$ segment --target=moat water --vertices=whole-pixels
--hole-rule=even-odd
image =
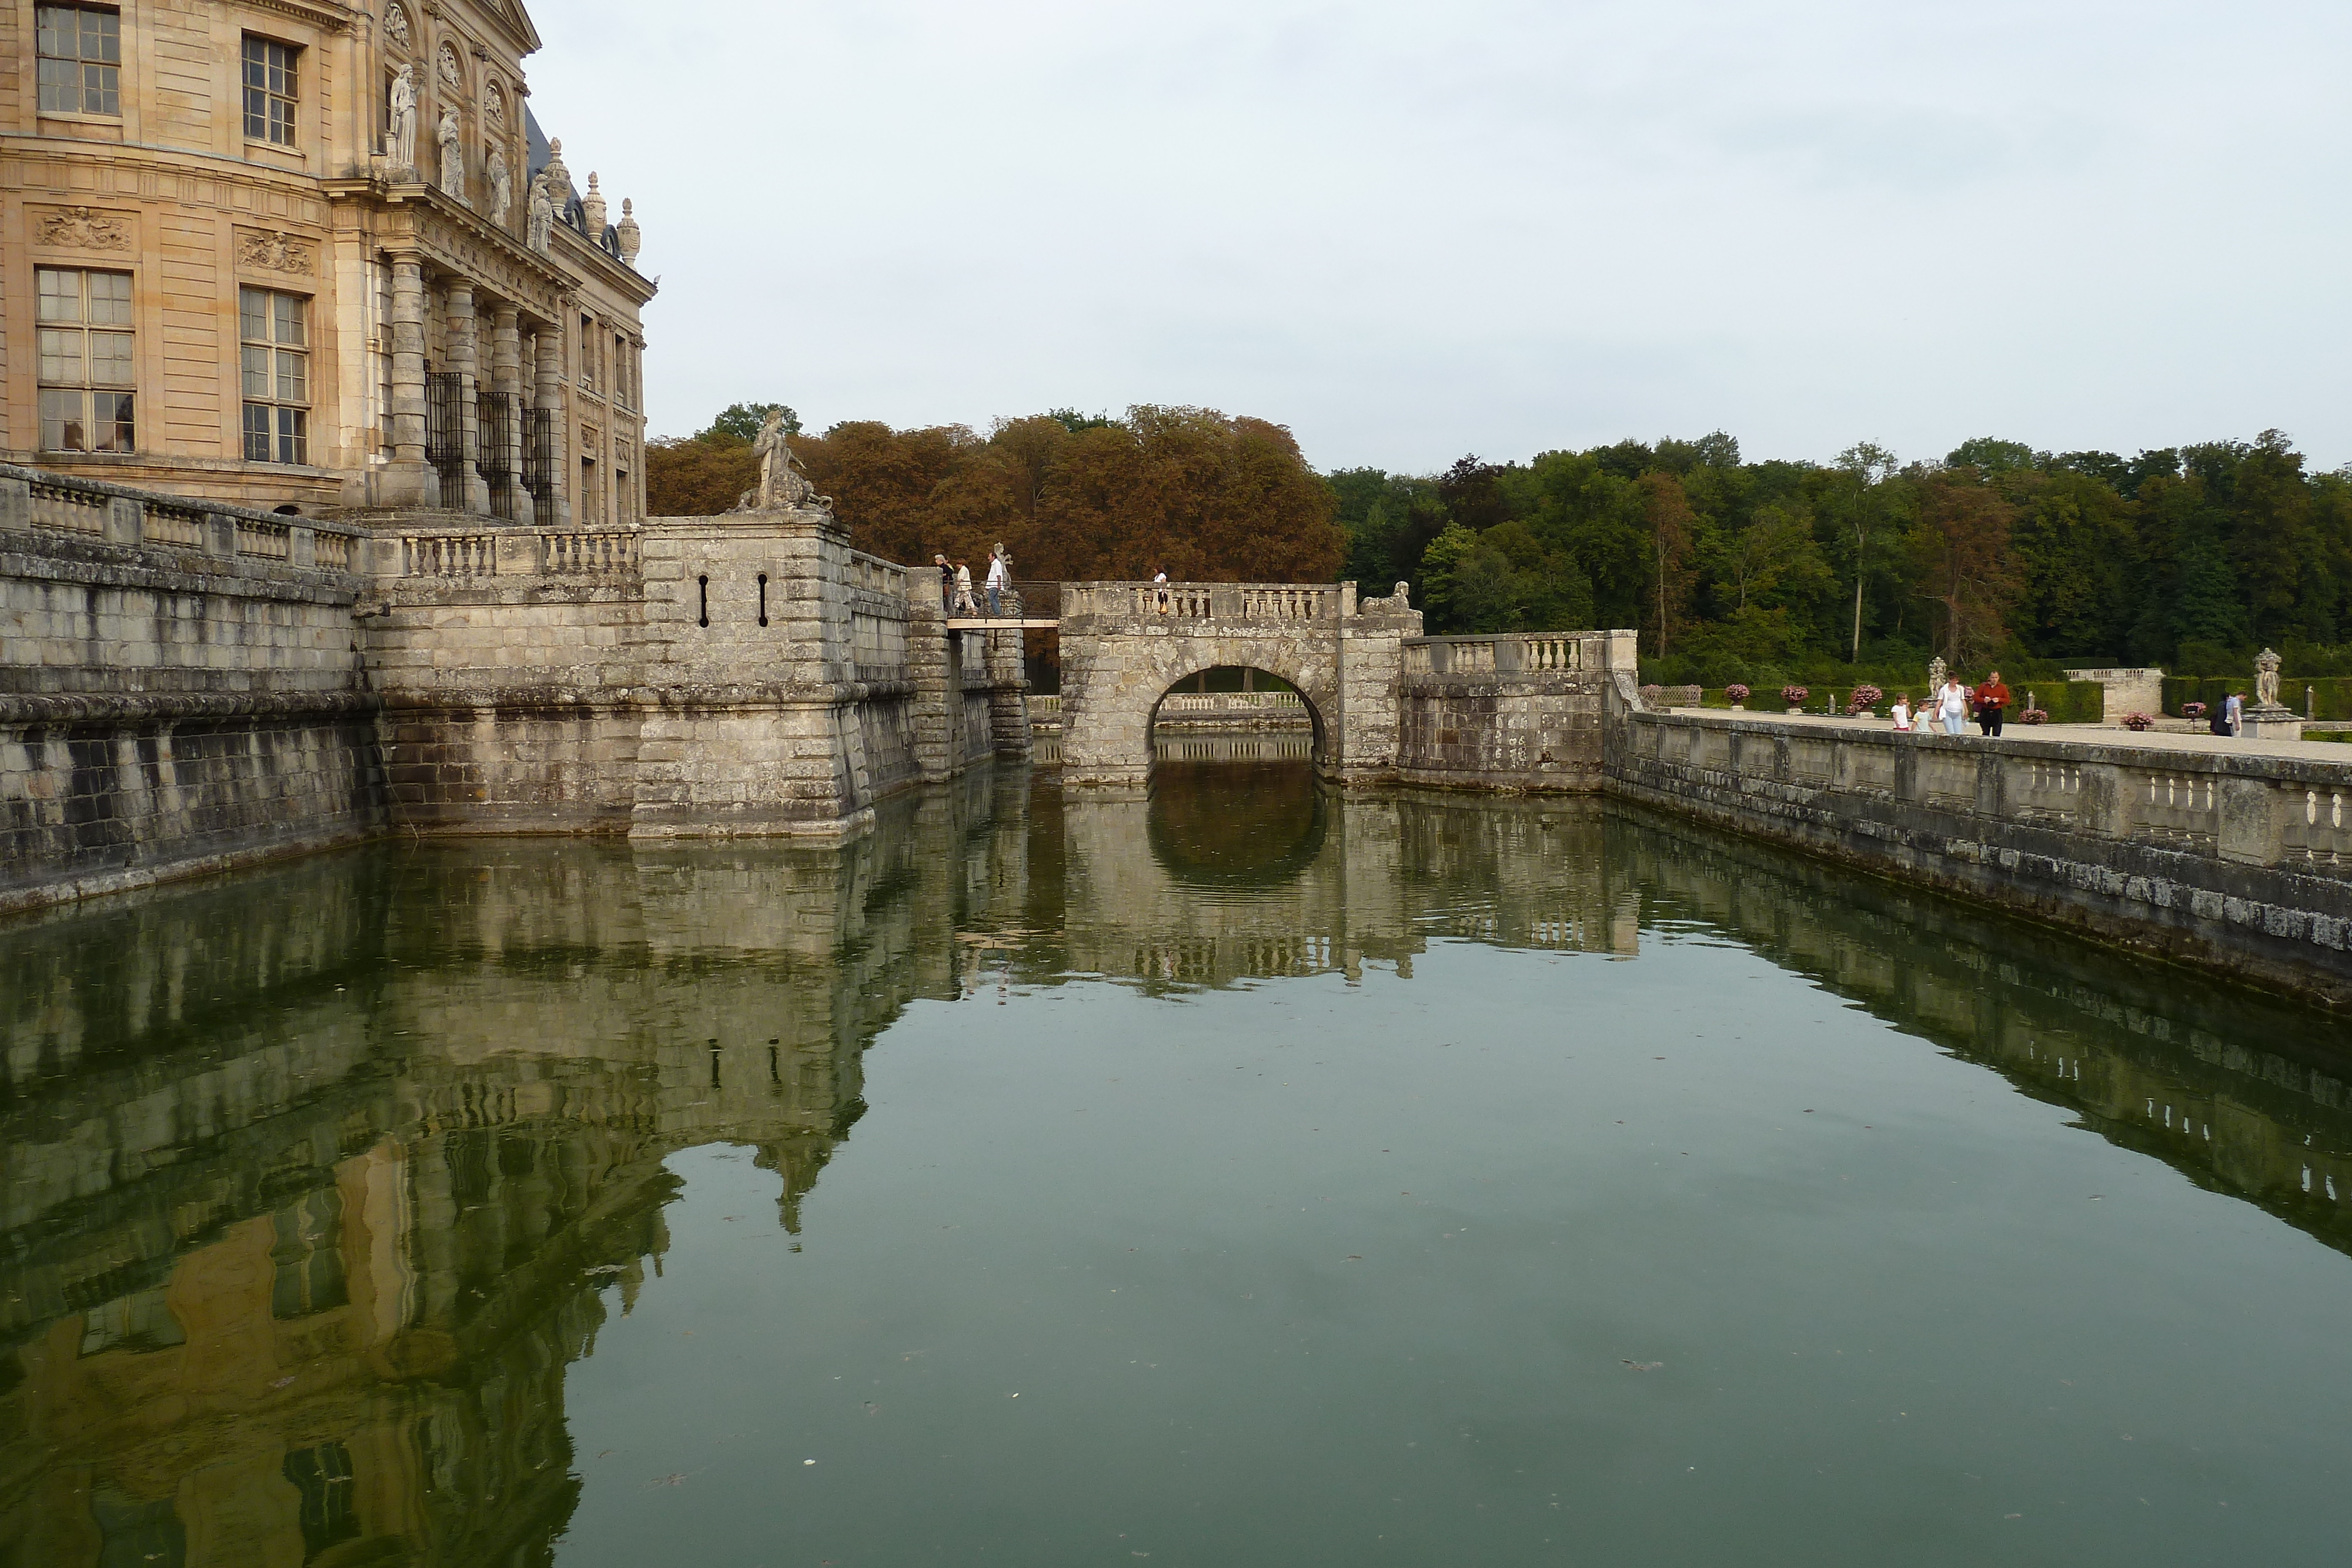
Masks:
[[[877,833],[844,848],[500,840],[387,844],[0,925],[0,1564],[1853,1564],[2340,1563],[2352,1518],[2352,1057],[2341,1030],[2285,1007],[1684,824],[1591,802],[1318,793],[1298,762],[1165,764],[1149,800],[1065,798],[1048,774],[1005,771],[889,808]]]

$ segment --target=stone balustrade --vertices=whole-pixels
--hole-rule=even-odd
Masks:
[[[1507,633],[1407,639],[1402,649],[1404,674],[1468,675],[1599,672],[1615,668],[1633,669],[1632,633],[1627,632],[1510,632]]]
[[[368,538],[367,529],[336,520],[301,517],[159,495],[100,482],[0,463],[0,533],[21,529],[36,537],[65,537],[130,549],[169,551],[171,567],[185,570],[191,552],[222,562],[251,562],[341,573],[350,571],[354,540]],[[207,563],[202,570],[218,573],[224,567]]]
[[[2130,946],[2352,1003],[2352,758],[2343,762],[2248,751],[2184,751],[2117,738],[1937,737],[1867,726],[1779,722],[1690,712],[1645,712],[1630,690],[1617,691],[1605,752],[1610,790],[2092,932]]]
[[[1250,623],[1338,621],[1352,610],[1352,584],[1310,585],[1260,583],[1171,582],[1163,587],[1151,582],[1097,581],[1064,584],[1060,610],[1063,619],[1095,617],[1123,621],[1139,621],[1153,618]]]

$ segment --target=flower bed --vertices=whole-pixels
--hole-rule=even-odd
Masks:
[[[2039,726],[2048,722],[2050,716],[2046,709],[2032,707],[2021,711],[2019,716],[2020,722],[2031,726]]]
[[[1735,706],[1744,705],[1750,695],[1750,688],[1744,684],[1735,683],[1725,687],[1727,701]]]
[[[1799,708],[1809,696],[1809,689],[1803,685],[1790,685],[1783,687],[1780,695],[1791,709]]]
[[[2137,732],[2143,732],[2152,728],[2156,721],[2153,716],[2144,713],[2135,712],[2123,716],[2119,721],[2126,728]]]
[[[1854,687],[1850,694],[1845,711],[1850,716],[1871,715],[1885,696],[1883,689],[1874,685],[1865,684]]]

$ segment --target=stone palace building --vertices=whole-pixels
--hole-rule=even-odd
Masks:
[[[65,5],[26,1],[0,8],[0,457],[47,470],[310,517],[356,508],[438,509],[563,527],[627,526],[643,517],[640,310],[655,289],[634,267],[640,239],[627,202],[613,214],[592,172],[581,194],[562,154],[530,115],[521,63],[541,39],[518,0],[143,0]]]

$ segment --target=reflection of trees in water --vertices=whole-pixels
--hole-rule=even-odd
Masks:
[[[1894,1024],[1998,1071],[2021,1092],[2078,1113],[2084,1124],[2118,1145],[2160,1159],[2203,1186],[2252,1202],[2341,1251],[2352,1252],[2352,1067],[2342,1052],[2342,1024],[2253,991],[2221,987],[2181,970],[2105,952],[2086,942],[1633,808],[1611,807],[1611,860],[1632,867],[1643,891],[1645,924],[1690,922],[1720,931]]]
[[[1637,920],[1718,930],[2082,1117],[2088,1126],[2352,1252],[2352,1090],[2328,1026],[2292,1009],[1755,844],[1592,802],[1320,790],[1303,763],[1159,768],[1149,800],[1092,798],[1013,772],[892,805],[880,832],[845,846],[624,846],[556,841],[386,846],[16,925],[0,943],[0,1561],[70,1567],[154,1560],[544,1563],[578,1500],[563,1406],[565,1372],[659,1264],[675,1149],[729,1142],[780,1175],[779,1218],[787,1226],[862,1109],[860,1055],[908,999],[1111,974],[1172,987],[1395,966],[1448,937],[1627,956]]]
[[[1162,761],[1150,775],[1147,832],[1152,855],[1171,876],[1195,886],[1237,888],[1276,887],[1295,879],[1315,862],[1323,843],[1327,810],[1310,763],[1297,761],[1195,763]]]

